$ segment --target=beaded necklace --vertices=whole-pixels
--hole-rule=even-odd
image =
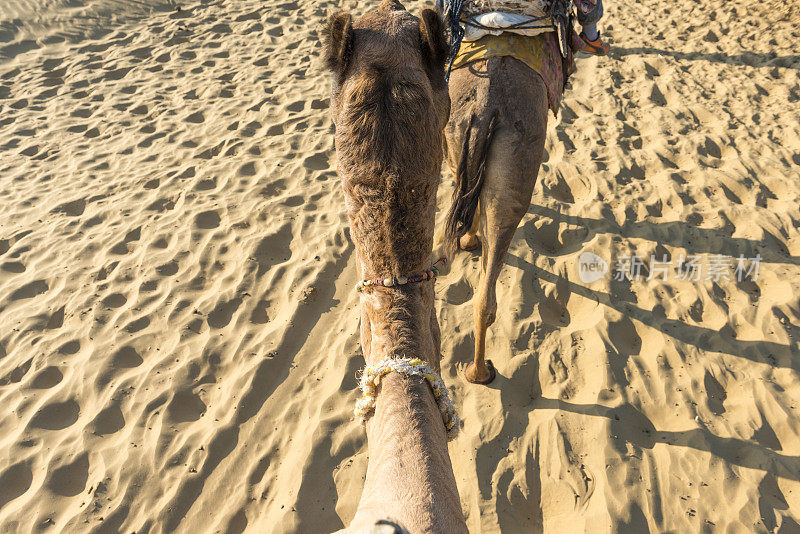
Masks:
[[[441,262],[446,263],[446,258],[442,257],[433,264],[431,268],[423,271],[406,276],[392,277],[380,279],[368,280],[362,280],[357,283],[356,290],[358,292],[368,291],[375,286],[382,287],[392,287],[421,282],[429,280],[433,280],[439,275],[439,271],[436,265]]]

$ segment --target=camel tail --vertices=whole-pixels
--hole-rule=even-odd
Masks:
[[[458,248],[459,239],[469,231],[472,225],[485,179],[487,157],[495,131],[497,118],[497,111],[492,116],[487,125],[484,121],[479,121],[476,115],[472,114],[464,139],[461,156],[456,173],[456,184],[453,196],[453,201],[447,217],[444,236],[444,242],[447,253],[451,257]]]

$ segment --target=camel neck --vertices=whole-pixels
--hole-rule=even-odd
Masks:
[[[442,418],[428,384],[423,379],[390,373],[382,380],[374,413],[367,423],[367,432],[369,448],[369,462],[363,494],[353,524],[368,525],[381,518],[392,518],[411,532],[464,532],[462,511],[448,452],[446,433]]]
[[[368,330],[368,336],[363,337],[365,358],[368,364],[375,364],[388,357],[417,357],[422,359],[438,372],[440,367],[438,328],[435,317],[433,280],[402,289],[392,288],[377,288],[369,294],[362,295],[362,311],[368,320],[361,323]]]

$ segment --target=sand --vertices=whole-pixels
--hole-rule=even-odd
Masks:
[[[335,166],[327,94],[330,84],[320,62],[319,23],[333,9],[367,10],[365,2],[219,1],[176,1],[5,0],[0,7],[0,528],[4,532],[330,532],[349,522],[358,502],[366,466],[364,431],[352,418],[357,371],[363,364],[359,346],[355,262]],[[800,528],[800,248],[800,6],[797,2],[645,0],[636,3],[608,2],[603,31],[615,48],[609,58],[582,58],[558,119],[551,119],[545,159],[530,211],[519,227],[498,284],[499,316],[487,345],[500,376],[490,388],[468,385],[460,375],[473,350],[471,297],[479,275],[477,257],[463,252],[436,285],[444,355],[443,374],[464,419],[463,432],[449,447],[470,532],[799,532]],[[758,278],[689,281],[675,276],[581,282],[577,258],[588,250],[614,265],[625,254],[678,262],[683,255],[761,256]],[[444,172],[439,204],[446,207],[454,181]]]

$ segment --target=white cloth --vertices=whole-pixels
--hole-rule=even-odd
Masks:
[[[519,34],[527,36],[533,36],[554,30],[549,19],[534,21],[533,17],[525,15],[509,13],[497,11],[493,11],[471,17],[466,20],[473,20],[482,26],[494,28],[490,30],[482,28],[477,28],[468,24],[464,24],[465,34],[462,41],[475,41],[488,34],[499,35],[505,31]],[[523,23],[533,21],[531,25],[544,27],[523,29],[521,28],[508,28],[511,26]]]

